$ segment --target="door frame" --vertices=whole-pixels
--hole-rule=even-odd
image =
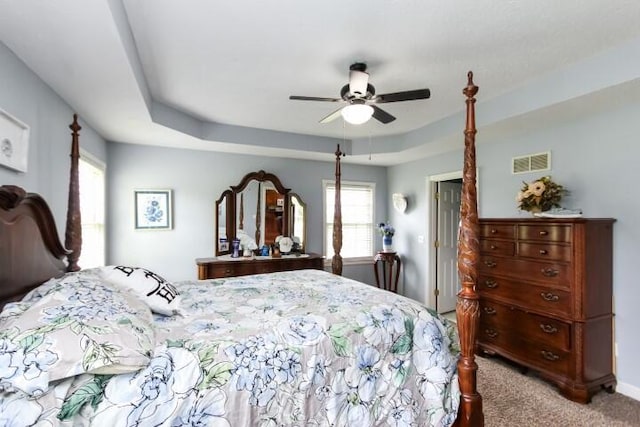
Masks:
[[[427,261],[428,269],[426,289],[426,299],[425,304],[430,308],[436,310],[436,302],[435,291],[437,282],[436,265],[436,249],[433,245],[438,234],[437,229],[438,224],[437,217],[437,204],[435,196],[439,182],[462,178],[463,174],[462,170],[458,170],[429,176],[426,179],[426,185],[427,201],[426,206],[427,234],[426,238],[427,248]]]

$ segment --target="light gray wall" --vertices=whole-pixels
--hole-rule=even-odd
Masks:
[[[481,217],[526,217],[530,215],[518,212],[514,198],[523,181],[530,181],[547,173],[510,175],[511,157],[549,150],[552,152],[552,169],[548,174],[572,192],[562,203],[565,207],[582,208],[586,217],[612,217],[617,219],[614,228],[614,289],[615,339],[618,344],[617,373],[619,382],[640,388],[640,370],[635,360],[640,351],[640,341],[637,336],[640,289],[634,279],[637,275],[634,264],[638,262],[640,234],[640,198],[636,193],[635,183],[640,177],[636,161],[640,156],[637,123],[640,112],[640,102],[547,128],[542,122],[537,130],[517,133],[490,141],[483,139],[483,128],[479,129],[477,136],[477,153],[479,196],[479,213]],[[458,151],[389,168],[389,193],[402,192],[410,196],[409,208],[404,216],[390,209],[391,219],[398,229],[393,243],[402,254],[405,261],[403,279],[407,295],[420,301],[425,301],[427,284],[429,279],[428,242],[418,244],[416,236],[420,234],[426,235],[428,226],[426,192],[426,177],[433,175],[462,169],[462,151]]]
[[[30,127],[28,158],[28,169],[26,173],[16,171],[0,166],[0,185],[18,185],[30,192],[37,192],[47,200],[55,217],[59,234],[64,238],[69,175],[69,156],[71,144],[71,131],[68,126],[73,122],[73,110],[0,41],[0,108],[18,119]],[[106,142],[79,117],[80,125],[84,128],[80,131],[82,146],[100,160],[106,160]]]
[[[239,183],[245,174],[262,169],[279,177],[284,186],[299,194],[307,204],[307,227],[308,237],[307,252],[323,253],[323,229],[322,179],[334,179],[335,167],[333,162],[308,161],[201,151],[196,151],[128,144],[110,143],[108,151],[108,204],[109,208],[108,229],[108,264],[120,263],[143,266],[158,272],[169,280],[192,279],[197,277],[195,258],[214,256],[215,202],[224,190]],[[174,229],[166,231],[134,230],[134,189],[146,189],[150,188],[173,189]],[[343,168],[342,180],[368,181],[376,183],[376,200],[387,200],[386,167],[349,165]],[[374,284],[372,265],[360,266],[345,266],[344,275],[369,283]],[[387,213],[385,202],[376,205],[376,218],[385,218]],[[245,210],[245,220],[251,215]]]

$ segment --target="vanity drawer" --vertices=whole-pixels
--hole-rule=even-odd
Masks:
[[[204,258],[196,259],[198,270],[198,279],[202,280],[208,279],[232,277],[256,274],[305,269],[324,269],[324,257],[317,254],[303,254],[305,255],[276,258],[259,259],[249,258],[226,259],[222,257],[216,258]]]

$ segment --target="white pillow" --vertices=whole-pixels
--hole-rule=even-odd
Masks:
[[[143,268],[124,266],[107,266],[102,268],[102,273],[103,279],[117,286],[128,288],[133,290],[150,308],[153,312],[170,316],[170,315],[181,314],[180,304],[181,298],[174,285],[152,271]]]

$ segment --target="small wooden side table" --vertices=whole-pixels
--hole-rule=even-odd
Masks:
[[[376,283],[377,287],[397,293],[401,264],[401,260],[396,252],[387,252],[379,251],[374,258],[374,268]],[[379,270],[382,269],[382,282],[380,281]]]

